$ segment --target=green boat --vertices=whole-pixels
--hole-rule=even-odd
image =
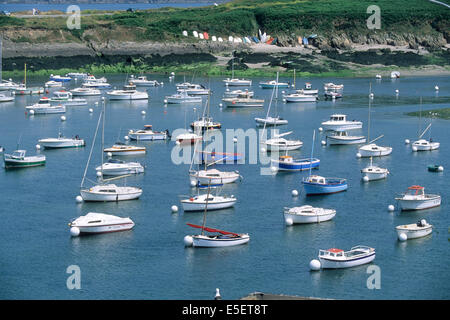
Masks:
[[[11,168],[18,168],[31,167],[45,165],[46,159],[45,155],[38,155],[26,157],[26,150],[16,150],[11,154],[4,154],[4,163],[6,169]]]
[[[439,165],[428,165],[428,171],[433,172],[439,172],[443,171],[443,167]]]

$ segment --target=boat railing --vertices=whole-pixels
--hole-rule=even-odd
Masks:
[[[375,250],[374,248],[362,245],[357,245],[359,246],[355,246],[350,249],[350,251],[359,250],[367,251],[372,252],[376,251]]]

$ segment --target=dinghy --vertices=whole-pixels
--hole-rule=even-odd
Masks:
[[[399,239],[400,240],[404,241],[405,240],[418,238],[426,236],[432,233],[432,229],[433,227],[431,224],[427,223],[425,219],[421,219],[417,223],[404,225],[400,225],[396,227],[396,231]]]

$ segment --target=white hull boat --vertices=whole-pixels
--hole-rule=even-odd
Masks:
[[[145,169],[140,163],[136,162],[125,162],[120,160],[114,159],[109,159],[109,161],[103,164],[103,169],[102,166],[98,166],[96,169],[97,172],[103,173],[104,176],[118,176],[132,174],[136,174],[143,173]]]
[[[62,87],[63,85],[63,83],[62,82],[54,81],[50,80],[52,81],[48,81],[45,83],[45,87]]]
[[[386,178],[389,173],[389,171],[385,168],[381,168],[372,164],[372,159],[371,157],[371,162],[369,166],[361,170],[362,176],[365,181],[369,181],[378,180]]]
[[[316,96],[312,94],[297,93],[294,93],[290,94],[284,95],[284,100],[285,98],[286,102],[315,102],[318,100]]]
[[[330,220],[336,215],[336,210],[332,209],[316,208],[309,205],[305,205],[300,207],[286,208],[284,210],[284,215],[285,221],[287,225],[309,223],[318,223]]]
[[[218,247],[228,247],[245,244],[249,242],[250,238],[248,234],[228,234],[224,235],[222,234],[213,236],[209,235],[198,235],[186,236],[191,238],[187,242],[190,246],[197,247],[211,248]]]
[[[357,266],[365,264],[372,262],[375,258],[376,255],[375,250],[376,249],[365,246],[356,246],[345,252],[343,250],[334,248],[326,250],[320,250],[319,253],[320,268],[325,269],[333,269],[348,268]]]
[[[263,99],[243,98],[224,98],[222,100],[228,108],[252,107],[263,107],[264,103]]]
[[[296,150],[301,148],[303,144],[304,143],[299,140],[289,140],[282,138],[272,138],[274,139],[269,139],[264,142],[267,151],[287,151]]]
[[[229,91],[229,89],[226,90],[224,94],[224,98],[251,98],[254,96],[254,92],[253,91],[243,90],[237,90]]]
[[[2,94],[0,94],[0,103],[3,102],[10,102],[14,101],[15,97],[13,96],[9,96]]]
[[[91,88],[77,88],[70,90],[73,96],[97,96],[101,95],[101,91],[97,89]]]
[[[321,124],[324,130],[339,131],[346,131],[350,130],[361,129],[362,127],[362,122],[360,121],[352,120],[354,121],[349,121],[345,118],[348,116],[341,114],[335,114],[331,115],[330,120],[322,122]]]
[[[113,155],[125,156],[126,155],[139,155],[144,154],[146,153],[146,149],[145,147],[141,147],[129,145],[121,144],[118,143],[109,148],[105,148],[103,152],[109,153],[109,152]]]
[[[354,136],[348,135],[347,131],[337,131],[334,135],[328,136],[326,138],[327,143],[331,145],[343,145],[358,144],[365,143],[367,139],[363,136]]]
[[[399,197],[395,198],[399,203],[401,210],[405,211],[410,210],[419,210],[426,209],[439,206],[441,205],[441,196],[434,194],[424,194],[424,187],[418,186],[410,186],[407,191]]]
[[[377,145],[373,143],[370,144],[366,145],[365,145],[359,148],[358,151],[362,158],[363,157],[377,157],[386,156],[392,153],[392,147],[380,146]]]
[[[54,96],[50,99],[50,103],[54,103],[63,105],[68,106],[78,106],[87,105],[87,101],[85,99],[77,98],[73,99],[72,97],[72,93],[67,91],[62,90],[64,91],[60,91],[54,92]]]
[[[154,80],[148,80],[146,76],[140,76],[136,78],[132,76],[131,78],[130,76],[129,82],[131,82],[138,87],[151,87],[158,86],[160,83],[158,81]]]
[[[18,84],[13,82],[12,79],[8,79],[10,80],[2,80],[0,84],[0,91],[13,90],[20,87],[20,84]]]
[[[81,189],[80,192],[81,196],[84,201],[121,201],[137,199],[142,195],[142,189],[135,187],[125,187],[117,186],[113,184],[107,185],[96,185],[91,188],[87,189]]]
[[[132,229],[135,225],[133,221],[129,218],[123,218],[116,216],[101,213],[89,212],[87,215],[78,217],[69,223],[70,231],[73,236],[88,234],[95,234],[116,232],[125,231]]]
[[[271,117],[269,116],[265,118],[255,118],[255,120],[258,125],[262,125],[271,126],[288,124],[288,120],[278,117]]]
[[[148,93],[135,90],[114,90],[112,91],[106,92],[106,96],[107,96],[109,100],[144,100],[148,99]]]
[[[61,136],[57,138],[47,138],[38,140],[39,144],[45,148],[49,149],[54,148],[72,148],[83,147],[85,146],[85,142],[84,140],[77,137],[73,138],[66,138]]]
[[[433,227],[432,225],[427,223],[425,219],[423,219],[416,223],[414,224],[400,225],[396,227],[396,231],[399,239],[401,240],[405,240],[418,238],[426,236],[432,233],[432,229]]]
[[[179,93],[170,96],[166,96],[165,99],[166,100],[168,104],[174,104],[193,103],[202,103],[202,99],[201,97],[193,96],[188,95],[186,91],[185,90],[183,91],[179,91]]]
[[[169,133],[168,130],[161,132],[152,130],[152,125],[146,125],[145,124],[144,129],[138,130],[129,130],[128,135],[130,139],[140,141],[146,141],[163,140],[167,139],[169,137]]]
[[[216,210],[228,208],[234,206],[237,200],[234,196],[229,197],[217,196],[203,194],[183,200],[180,200],[184,211],[203,211],[206,207],[208,211],[209,210]]]
[[[438,142],[434,142],[423,139],[422,139],[415,141],[412,145],[412,150],[415,151],[430,151],[439,149],[440,145],[440,143]]]
[[[188,144],[195,144],[197,141],[202,140],[202,136],[198,135],[194,133],[185,133],[177,136],[175,139],[177,143],[185,145]]]
[[[28,112],[33,111],[35,115],[36,114],[51,114],[64,113],[67,111],[66,110],[65,106],[61,105],[51,106],[53,105],[47,104],[49,105],[41,104],[40,103],[31,106],[27,106],[26,109]]]
[[[226,172],[220,171],[216,169],[211,169],[207,170],[203,170],[195,171],[190,173],[190,179],[197,185],[201,185],[205,186],[209,184],[216,185],[233,183],[239,179],[240,177],[239,173],[235,172]]]
[[[222,81],[228,86],[251,86],[252,82],[252,80],[240,79],[234,78],[232,79],[228,78]]]

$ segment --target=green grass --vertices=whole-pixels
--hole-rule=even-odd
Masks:
[[[438,118],[443,119],[450,120],[450,108],[441,108],[443,109],[438,109],[428,110],[425,112],[420,112],[420,111],[405,113],[409,116],[414,116],[418,117],[420,116],[429,118],[433,117],[434,118]]]

